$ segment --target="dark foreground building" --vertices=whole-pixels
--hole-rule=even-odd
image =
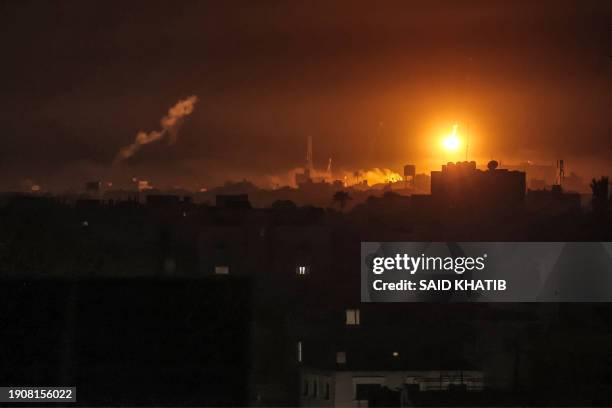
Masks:
[[[451,207],[503,207],[512,208],[522,204],[525,196],[526,188],[526,181],[525,172],[517,171],[510,171],[506,169],[498,169],[498,164],[495,160],[488,163],[488,170],[483,171],[476,168],[476,162],[465,162],[449,163],[442,166],[442,171],[431,171],[431,194],[433,200]]]
[[[222,280],[173,280],[157,279],[107,280],[91,279],[69,280],[3,280],[0,287],[2,334],[0,338],[0,383],[7,385],[77,386],[77,406],[126,406],[130,405],[151,406],[238,406],[247,404],[249,361],[250,286],[247,280],[233,279]]]
[[[450,201],[439,200],[440,195],[404,197],[393,193],[367,200],[349,212],[284,204],[266,208],[249,208],[247,197],[230,197],[212,206],[165,198],[146,202],[99,202],[95,205],[69,205],[53,198],[19,197],[0,207],[0,272],[2,276],[0,350],[0,383],[11,385],[76,385],[78,405],[298,406],[501,405],[610,405],[612,392],[612,309],[609,304],[524,304],[360,303],[360,241],[406,241],[611,240],[610,213],[532,214],[523,207],[520,177],[510,176],[507,187],[493,197],[506,197],[514,213],[492,212],[487,216],[459,208],[449,209],[455,193],[470,192],[474,181],[487,191],[489,181],[507,177],[496,169],[482,172],[467,166],[467,175],[445,192]],[[476,189],[464,199],[490,197]],[[435,199],[450,206],[432,205]]]

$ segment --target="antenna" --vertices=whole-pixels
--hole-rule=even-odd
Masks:
[[[561,186],[565,176],[565,170],[564,161],[565,160],[561,159],[557,161],[558,175],[558,182],[559,186]]]
[[[465,156],[465,160],[467,163],[468,159],[469,143],[469,123],[467,123],[466,126],[466,139]]]
[[[313,157],[312,140],[312,136],[309,135],[307,138],[307,148],[306,161],[306,165],[307,169],[312,170],[313,168]]]

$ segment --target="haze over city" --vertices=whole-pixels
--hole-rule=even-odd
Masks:
[[[0,188],[12,190],[29,181],[50,190],[80,186],[89,179],[113,180],[118,186],[138,176],[159,185],[197,189],[244,178],[265,187],[291,183],[291,170],[303,165],[307,137],[312,136],[315,166],[325,169],[331,157],[336,175],[379,168],[401,174],[405,163],[416,164],[418,173],[438,169],[443,162],[463,160],[469,133],[469,158],[484,166],[492,158],[509,165],[528,161],[551,165],[563,158],[568,169],[588,178],[609,174],[612,149],[610,110],[612,103],[612,8],[609,2],[544,1],[535,3],[475,1],[459,6],[452,2],[364,2],[262,3],[148,2],[146,6],[130,2],[45,2],[27,1],[2,4],[4,61],[0,69],[5,80],[1,97]],[[193,108],[167,136],[160,121],[178,101],[197,97]],[[134,142],[139,132],[158,132],[163,134],[117,163],[119,151]],[[441,141],[456,124],[461,146],[453,151],[441,148]]]
[[[492,407],[612,406],[612,0],[565,0],[316,0],[312,1],[244,0],[10,0],[0,2],[2,64],[0,98],[0,403],[44,406],[201,407]]]

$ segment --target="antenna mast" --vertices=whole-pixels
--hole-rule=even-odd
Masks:
[[[313,161],[312,140],[312,136],[309,135],[307,138],[307,147],[306,162],[306,166],[308,170],[312,170],[313,168]]]
[[[466,126],[466,139],[465,156],[465,160],[467,163],[468,159],[469,143],[469,123],[467,123]]]

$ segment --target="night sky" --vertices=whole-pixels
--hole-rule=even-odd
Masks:
[[[564,157],[570,170],[582,172],[585,177],[612,173],[612,1],[391,2],[355,1],[338,2],[222,1],[210,2],[142,1],[14,1],[2,1],[0,12],[2,26],[0,176],[0,189],[12,189],[30,179],[49,189],[79,187],[84,179],[111,179],[119,184],[135,175],[165,186],[180,185],[192,188],[245,178],[262,183],[304,163],[306,136],[313,136],[315,165],[325,167],[330,156],[336,169],[390,168],[399,172],[404,163],[416,163],[418,172],[430,171],[449,159],[439,148],[438,139],[456,123],[470,132],[470,158],[483,162],[493,158],[509,164],[529,160],[545,164]],[[160,130],[160,120],[177,101],[197,94],[196,110],[182,122],[175,144],[162,140],[149,144],[120,164],[112,164],[120,148],[130,144],[138,132]]]

